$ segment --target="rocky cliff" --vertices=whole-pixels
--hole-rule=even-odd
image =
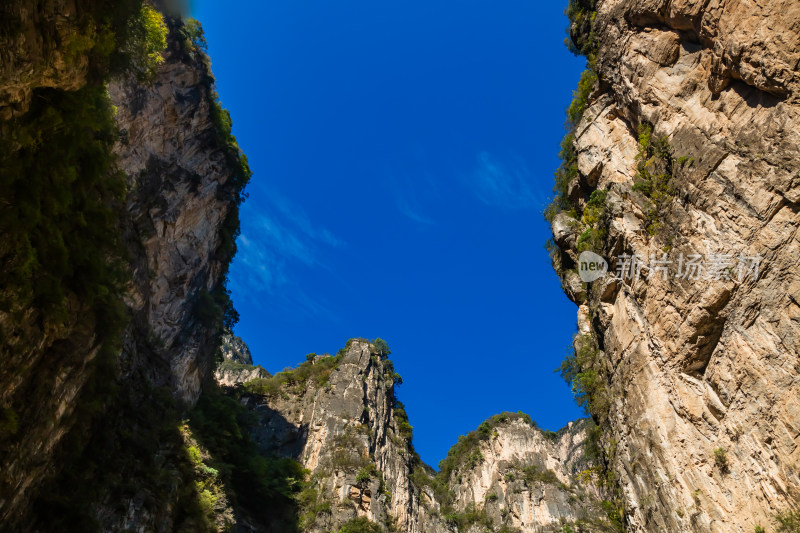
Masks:
[[[31,6],[24,2],[3,3],[0,109],[2,136],[3,270],[0,313],[4,365],[0,373],[0,517],[4,530],[171,530],[181,523],[179,500],[188,501],[184,486],[192,475],[183,465],[184,444],[178,432],[178,405],[194,403],[211,371],[219,333],[233,313],[223,285],[238,229],[238,205],[250,172],[230,133],[230,120],[218,104],[200,30],[175,19],[166,19],[142,1],[107,3],[50,1]],[[172,482],[157,481],[153,467],[165,469]],[[59,510],[53,513],[36,512],[43,507]]]
[[[238,230],[238,205],[243,184],[250,175],[230,133],[230,120],[217,100],[207,56],[192,40],[183,21],[169,19],[170,33],[163,61],[153,79],[144,84],[135,78],[113,81],[109,86],[110,98],[117,108],[116,121],[121,136],[115,147],[119,166],[129,179],[125,213],[125,235],[130,254],[133,282],[125,302],[134,318],[123,353],[123,370],[128,374],[142,370],[154,386],[168,385],[179,399],[194,404],[204,381],[212,371],[213,356],[224,314],[232,311],[222,283],[235,250],[233,240]]]
[[[269,373],[259,366],[254,366],[249,348],[240,337],[227,333],[222,338],[219,349],[222,359],[215,368],[214,375],[215,380],[221,385],[230,387],[256,379],[270,377]]]
[[[585,74],[570,113],[573,127],[564,144],[564,164],[557,177],[559,196],[550,212],[556,245],[552,254],[568,295],[579,305],[576,354],[565,366],[567,377],[577,386],[602,429],[608,474],[619,481],[629,531],[749,532],[786,523],[800,506],[800,412],[797,407],[800,389],[800,276],[796,267],[800,251],[798,124],[800,117],[800,5],[791,1],[661,1],[602,0],[571,2],[572,44],[588,57],[592,72]],[[579,253],[593,251],[609,261],[609,274],[586,284],[581,279]]]
[[[307,362],[293,370],[244,383],[239,391],[242,402],[256,417],[250,433],[263,455],[296,458],[309,473],[308,482],[299,495],[298,523],[300,531],[321,532],[334,531],[360,517],[376,524],[377,530],[416,532],[516,531],[529,532],[560,531],[569,526],[575,531],[615,531],[603,507],[603,495],[592,481],[592,461],[587,457],[585,442],[594,425],[586,420],[575,422],[557,433],[540,431],[526,414],[508,413],[490,418],[475,432],[461,438],[440,466],[439,474],[423,464],[411,445],[412,430],[402,404],[394,392],[399,379],[381,346],[356,338],[335,356],[311,354]]]
[[[440,477],[446,478],[454,496],[454,507],[459,510],[482,509],[484,524],[503,525],[510,530],[545,532],[560,532],[571,528],[576,531],[616,531],[615,524],[609,520],[603,505],[603,493],[599,490],[591,477],[592,462],[587,458],[586,441],[593,424],[586,420],[571,422],[559,432],[547,432],[539,430],[527,415],[505,413],[491,418],[479,427],[476,434],[488,437],[467,453],[458,449],[466,442],[463,438],[455,448],[467,458],[451,471],[446,460]]]
[[[569,7],[572,46],[590,60],[570,113],[555,201],[548,213],[555,237],[551,252],[567,293],[579,306],[575,351],[561,368],[596,422],[578,421],[556,433],[541,431],[523,414],[497,414],[455,444],[437,472],[423,464],[412,448],[412,427],[394,390],[399,382],[383,343],[355,340],[335,356],[312,356],[296,369],[271,376],[254,366],[241,341],[225,339],[216,376],[223,390],[210,383],[218,337],[236,318],[223,285],[238,229],[238,206],[250,171],[230,132],[230,117],[219,107],[200,29],[136,0],[11,2],[0,5],[0,356],[0,529],[10,531],[327,531],[347,530],[424,532],[539,531],[745,532],[796,528],[800,503],[800,379],[799,169],[800,5],[793,1],[573,0]],[[606,276],[582,266],[607,260]]]

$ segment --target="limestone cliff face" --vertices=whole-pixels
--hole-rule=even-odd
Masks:
[[[131,278],[125,300],[129,320],[118,356],[119,375],[107,377],[130,402],[147,404],[151,390],[167,386],[176,400],[192,404],[212,370],[213,356],[224,313],[219,297],[238,224],[237,209],[242,182],[238,150],[222,126],[207,57],[181,33],[182,23],[172,19],[165,60],[151,82],[117,79],[107,89],[116,108],[120,139],[116,147],[119,168],[128,176],[129,191],[119,217]],[[69,295],[68,315],[57,328],[43,319],[37,309],[0,313],[4,367],[0,372],[0,404],[4,417],[13,416],[12,435],[0,434],[0,522],[14,530],[25,530],[32,514],[31,502],[44,481],[56,477],[64,465],[58,449],[76,422],[75,412],[81,409],[85,384],[92,378],[98,347],[93,316],[79,298]],[[23,2],[4,2],[1,38],[3,59],[0,76],[0,120],[25,114],[32,96],[43,88],[72,91],[85,85],[90,64],[82,32],[92,30],[85,5],[54,0],[31,6]],[[155,508],[138,494],[125,501],[105,501],[106,510],[97,512],[105,530],[169,531],[175,501],[163,501]],[[90,397],[85,401],[103,405],[111,397]],[[138,427],[138,422],[119,419],[120,428]],[[0,122],[3,131],[13,131],[13,121]],[[87,432],[84,442],[91,437],[86,426],[75,430]],[[4,262],[8,252],[0,244]]]
[[[218,384],[229,387],[260,378],[269,377],[269,373],[259,366],[254,366],[249,348],[240,338],[229,333],[222,336],[220,349],[222,360],[215,369],[214,376]]]
[[[134,317],[123,357],[125,373],[145,372],[152,385],[170,385],[178,398],[194,404],[200,392],[202,382],[211,373],[218,328],[213,319],[205,321],[198,307],[216,305],[207,299],[221,283],[229,259],[223,249],[223,229],[230,214],[237,209],[238,194],[232,186],[236,171],[229,162],[230,148],[226,146],[213,117],[217,105],[212,88],[213,79],[204,53],[186,45],[178,34],[182,23],[173,20],[165,60],[151,84],[143,84],[133,79],[110,83],[109,92],[118,109],[117,116],[121,139],[117,147],[120,167],[129,178],[126,236],[132,257],[133,287],[127,299]]]
[[[533,426],[527,420],[516,418],[500,423],[493,429],[490,437],[471,453],[472,464],[464,465],[450,476],[449,481],[457,509],[482,508],[491,523],[526,532],[563,531],[567,525],[578,531],[614,531],[599,504],[603,499],[601,493],[589,479],[581,480],[580,474],[591,466],[585,458],[585,443],[590,422],[586,420],[572,422],[557,433],[546,433]]]
[[[347,520],[361,515],[379,524],[395,524],[400,531],[417,532],[447,531],[441,520],[431,512],[436,507],[431,495],[425,495],[409,480],[417,461],[406,437],[401,431],[395,409],[393,373],[367,342],[351,341],[348,348],[340,355],[325,379],[294,385],[286,385],[269,397],[252,396],[247,405],[256,412],[259,419],[253,437],[264,452],[295,457],[313,474],[311,483],[318,491],[317,508],[328,509],[305,517],[302,524],[304,530],[324,532],[338,529]],[[332,364],[332,356],[318,356],[314,365]],[[431,507],[422,504],[427,500]]]
[[[561,531],[567,525],[575,531],[613,531],[601,508],[602,495],[587,477],[578,475],[592,465],[586,460],[585,445],[589,420],[576,421],[557,433],[547,433],[535,427],[526,415],[506,414],[491,418],[478,431],[454,446],[445,473],[437,475],[421,462],[408,441],[410,429],[402,406],[395,399],[392,363],[379,355],[373,345],[363,340],[354,340],[337,356],[319,356],[290,374],[245,384],[244,404],[257,415],[252,435],[264,454],[297,458],[310,473],[308,485],[300,497],[300,530],[314,532],[334,531],[353,518],[364,517],[385,529],[411,533],[497,530],[526,532]]]
[[[595,416],[601,421],[610,467],[620,478],[630,531],[751,532],[758,524],[770,530],[775,516],[800,506],[800,378],[800,274],[796,268],[800,252],[800,158],[800,72],[800,4],[792,1],[667,1],[599,0],[593,26],[598,82],[575,132],[578,175],[565,191],[575,210],[555,217],[553,229],[567,294],[579,304],[579,328],[598,353],[582,367],[603,376],[604,388],[595,390]],[[640,256],[648,266],[637,276],[607,276],[588,285],[581,283],[573,269],[579,253],[589,248],[611,260],[612,275],[622,254]],[[706,268],[700,275],[677,278],[680,256],[701,255]],[[761,258],[759,271],[739,273],[740,258]],[[668,274],[654,268],[649,258],[665,259],[673,261]]]

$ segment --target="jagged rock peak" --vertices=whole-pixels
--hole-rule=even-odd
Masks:
[[[262,378],[266,378],[271,375],[260,366],[254,365],[249,347],[241,338],[230,333],[226,333],[221,339],[220,350],[222,358],[215,369],[214,374],[215,379],[219,385],[230,387]]]
[[[252,366],[253,362],[249,347],[241,338],[230,333],[226,333],[221,339],[220,350],[223,360]]]
[[[301,497],[300,526],[304,532],[333,532],[349,521],[361,518],[378,524],[381,530],[413,533],[493,530],[511,532],[560,531],[566,524],[578,531],[603,531],[610,526],[602,507],[602,492],[593,485],[592,464],[584,452],[593,424],[589,420],[579,420],[556,432],[542,431],[523,413],[506,413],[490,418],[471,434],[461,438],[441,465],[439,474],[422,462],[411,444],[412,428],[402,403],[396,399],[395,388],[400,381],[388,357],[388,347],[355,338],[334,356],[309,356],[304,364],[266,379],[257,379],[243,385],[245,405],[258,417],[252,436],[264,454],[296,458],[312,474]]]

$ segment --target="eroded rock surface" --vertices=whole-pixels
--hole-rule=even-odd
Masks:
[[[200,309],[223,282],[229,256],[223,245],[235,230],[239,191],[234,181],[238,168],[231,164],[232,147],[222,138],[214,117],[216,102],[208,59],[178,34],[180,22],[172,19],[165,59],[151,83],[130,79],[113,81],[108,89],[116,108],[121,137],[116,148],[119,166],[128,178],[129,192],[119,220],[132,276],[125,302],[130,319],[119,355],[120,375],[108,375],[133,403],[150,401],[150,390],[167,387],[176,399],[190,404],[197,400],[203,381],[210,376],[219,328],[218,309]],[[93,361],[99,349],[93,316],[85,303],[69,295],[68,316],[57,328],[42,320],[40,310],[33,308],[23,314],[0,312],[5,360],[0,374],[2,413],[12,412],[17,421],[12,439],[3,435],[0,486],[0,518],[10,530],[27,530],[21,523],[35,517],[30,504],[44,481],[55,478],[64,465],[58,455],[59,447],[74,426],[80,402],[107,405],[113,398],[82,398],[83,388],[94,372]],[[32,93],[44,88],[74,91],[86,84],[87,49],[80,47],[88,18],[73,3],[53,0],[35,6],[15,1],[2,6],[3,19],[0,34],[3,61],[0,72],[0,119],[8,119],[26,112]],[[171,528],[170,501],[155,510],[140,493],[125,501],[106,502],[112,516],[103,516],[105,530],[135,529],[161,532]],[[137,425],[128,420],[125,431]],[[13,120],[2,125],[13,128]]]
[[[322,532],[335,531],[349,519],[362,516],[386,528],[411,533],[497,530],[529,532],[560,531],[569,524],[577,531],[605,531],[611,528],[599,506],[603,496],[588,478],[581,481],[580,473],[591,466],[584,453],[590,420],[576,421],[555,434],[536,429],[527,415],[511,414],[499,415],[487,421],[484,438],[473,437],[474,445],[454,447],[456,457],[448,468],[449,478],[444,480],[419,460],[409,443],[405,415],[395,397],[392,365],[365,340],[354,340],[333,360],[331,356],[313,359],[313,365],[332,365],[304,381],[289,380],[266,396],[248,395],[244,402],[258,417],[253,437],[264,453],[297,458],[311,473],[310,486],[315,492],[312,506],[306,500],[301,512],[302,531]],[[309,509],[317,510],[313,516],[308,515]]]
[[[212,117],[214,103],[211,84],[213,80],[205,56],[195,50],[185,50],[174,29],[164,63],[150,86],[131,80],[112,83],[108,90],[118,109],[117,119],[122,134],[118,149],[121,167],[129,178],[128,219],[127,237],[132,250],[134,285],[128,303],[147,331],[136,331],[136,343],[124,354],[131,369],[138,368],[138,354],[153,355],[167,364],[168,368],[151,367],[149,376],[154,384],[169,384],[180,398],[193,403],[200,392],[203,379],[210,374],[217,327],[198,319],[195,308],[208,304],[208,297],[221,280],[226,265],[223,259],[221,230],[230,212],[237,205],[230,186],[234,173]]]
[[[612,282],[608,277],[587,287],[567,291],[580,306],[581,329],[593,337],[599,353],[594,366],[605,377],[609,411],[600,414],[614,470],[621,481],[631,531],[751,532],[758,524],[770,530],[776,515],[800,506],[800,378],[800,272],[800,213],[800,90],[798,68],[800,57],[800,4],[790,1],[664,1],[600,0],[594,26],[599,82],[575,134],[579,172],[573,204],[582,214],[594,189],[606,191],[602,225],[607,234],[595,251],[613,260],[623,254],[674,261],[666,280],[661,270],[642,270],[642,276]],[[666,196],[656,197],[632,188],[645,171],[665,163],[641,155],[636,131],[645,123],[653,126],[652,142],[667,138],[673,167]],[[565,268],[573,264],[579,252],[558,218],[553,228]],[[702,254],[706,270],[696,279],[676,279],[680,257]],[[760,257],[759,273],[738,271],[740,258]],[[722,269],[712,265],[727,260]]]
[[[219,350],[223,359],[218,365],[215,370],[214,376],[218,384],[230,387],[256,379],[270,376],[262,367],[253,365],[253,361],[249,348],[240,338],[227,332],[222,338]]]

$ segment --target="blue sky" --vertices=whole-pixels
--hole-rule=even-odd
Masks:
[[[459,435],[473,430],[487,416],[503,411],[526,411],[543,427],[556,430],[582,413],[556,371],[575,330],[575,307],[563,294],[543,246],[550,232],[540,213],[550,196],[566,109],[585,63],[564,48],[566,0],[539,3],[532,0],[403,1],[261,0],[195,1],[194,13],[205,29],[219,92],[234,121],[234,131],[255,172],[242,213],[242,234],[231,272],[231,289],[241,320],[235,331],[250,345],[255,361],[272,372],[300,363],[308,352],[336,352],[350,337],[383,338],[389,343],[396,368],[406,381],[398,391],[415,429],[414,442],[424,461],[436,466]]]

